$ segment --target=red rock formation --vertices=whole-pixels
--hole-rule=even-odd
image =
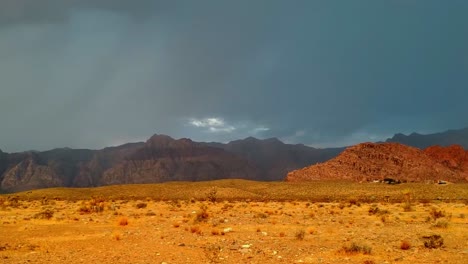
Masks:
[[[377,179],[382,180],[385,178],[389,178],[412,182],[418,182],[442,180],[457,182],[468,181],[468,170],[448,166],[449,163],[456,167],[460,162],[458,158],[453,159],[451,155],[463,155],[458,147],[442,152],[435,148],[424,151],[397,143],[363,143],[348,148],[337,157],[327,162],[308,167],[288,173],[286,180],[291,182],[317,180],[326,180],[343,179],[357,181],[369,181]],[[445,159],[441,159],[442,155],[447,155]]]
[[[435,146],[428,147],[424,151],[427,155],[440,162],[446,166],[452,169],[461,171],[468,172],[468,151],[464,150],[462,146],[458,145],[452,145],[447,147]]]

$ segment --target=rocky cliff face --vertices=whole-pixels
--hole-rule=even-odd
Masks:
[[[14,190],[16,191],[34,188],[37,186],[48,187],[53,187],[64,186],[64,180],[52,167],[41,163],[41,161],[37,154],[32,152],[28,153],[24,153],[19,155],[14,155],[6,161],[12,161],[12,165],[8,167],[4,165],[7,168],[2,176],[1,185],[2,189],[7,190]]]
[[[343,179],[357,181],[363,181],[382,180],[385,178],[390,178],[412,182],[420,182],[441,180],[445,180],[453,182],[461,182],[468,181],[468,171],[463,169],[463,160],[464,158],[461,147],[454,147],[448,148],[436,147],[428,149],[426,151],[396,143],[363,143],[348,148],[337,157],[327,162],[290,172],[287,176],[286,180],[291,182],[317,180],[328,180]]]

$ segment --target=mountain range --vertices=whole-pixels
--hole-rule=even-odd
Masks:
[[[116,184],[153,183],[172,181],[199,181],[232,178],[237,178],[264,181],[283,180],[288,171],[327,160],[339,154],[344,148],[318,149],[301,145],[294,145],[286,144],[274,138],[262,140],[250,138],[230,142],[226,144],[218,143],[200,143],[185,138],[177,140],[165,135],[154,135],[145,142],[124,144],[124,145],[96,150],[61,148],[42,152],[32,151],[11,154],[0,152],[0,190],[4,192],[10,192],[49,187],[91,187]]]
[[[444,132],[424,135],[416,133],[413,133],[409,135],[405,135],[400,133],[396,134],[391,138],[387,139],[386,142],[395,142],[415,147],[422,149],[435,145],[443,146],[458,145],[462,146],[464,149],[468,149],[468,126],[467,128],[456,130],[448,130]]]
[[[454,143],[461,144],[460,148],[454,147],[449,149],[433,147],[423,151],[398,144],[391,147],[381,143],[375,148],[370,145],[359,145],[348,148],[329,148],[319,149],[299,144],[286,144],[275,138],[261,140],[252,137],[227,143],[205,142],[195,142],[187,138],[175,139],[165,135],[154,135],[145,142],[131,143],[99,150],[61,148],[47,151],[29,151],[17,153],[5,153],[0,150],[0,192],[11,192],[50,187],[91,187],[116,184],[155,183],[170,181],[198,181],[231,178],[237,178],[264,181],[284,180],[287,174],[289,181],[311,177],[324,179],[343,178],[352,178],[358,180],[366,180],[376,176],[375,172],[390,172],[384,175],[396,175],[420,168],[414,179],[427,179],[418,173],[435,171],[440,172],[436,178],[442,175],[448,179],[463,180],[463,176],[457,175],[458,171],[466,169],[464,149],[468,146],[468,128],[459,130],[450,130],[443,133],[427,135],[412,134],[408,136],[398,134],[386,141],[399,143],[420,148],[435,145],[445,146]],[[308,173],[297,173],[300,169],[315,164],[312,175]],[[382,159],[396,159],[404,165],[395,167],[386,161],[382,163]],[[343,164],[350,166],[346,171],[339,171]],[[295,171],[297,176],[293,177],[288,172]],[[368,152],[369,149],[380,149],[381,151]],[[453,158],[454,152],[460,158]],[[443,172],[449,167],[450,172]]]

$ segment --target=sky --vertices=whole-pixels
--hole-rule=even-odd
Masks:
[[[429,0],[293,0],[238,0],[234,1],[204,0],[138,0],[1,0],[0,8],[0,149],[9,152],[50,149],[60,147],[97,149],[129,142],[144,141],[154,134],[166,134],[176,138],[188,137],[196,141],[226,142],[251,136],[259,138],[276,137],[288,143],[301,143],[316,147],[344,146],[366,141],[384,140],[396,133],[430,133],[467,127],[468,121],[468,0],[437,1]]]

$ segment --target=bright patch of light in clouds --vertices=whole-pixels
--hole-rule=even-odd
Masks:
[[[260,124],[256,124],[250,121],[236,121],[238,122],[227,121],[223,118],[219,117],[210,117],[208,118],[190,118],[186,123],[187,125],[195,128],[200,129],[200,132],[212,134],[218,134],[219,136],[226,135],[231,140],[252,136],[257,136],[262,137],[262,134],[270,130],[270,128],[264,125]]]
[[[252,130],[253,134],[261,133],[262,132],[269,131],[270,129],[266,127],[257,127]]]
[[[216,133],[218,132],[222,132],[229,133],[237,129],[233,126],[228,124],[221,118],[211,118],[197,119],[193,118],[189,120],[189,124],[195,127],[201,128],[205,128],[210,132]]]

